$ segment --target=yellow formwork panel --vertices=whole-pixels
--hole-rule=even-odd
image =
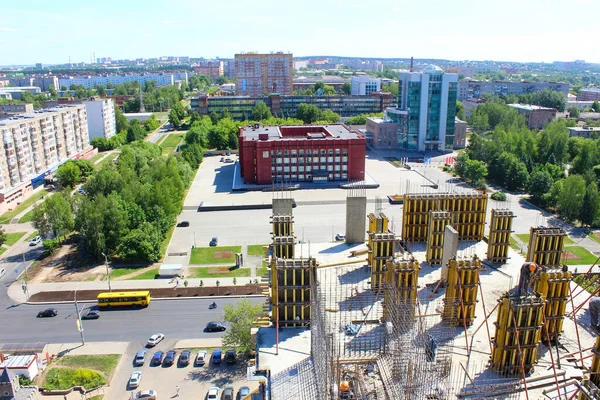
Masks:
[[[412,257],[408,259],[395,259],[387,261],[386,266],[384,292],[384,320],[395,321],[405,324],[413,324],[415,317],[415,311],[418,283],[418,275],[420,267],[419,262]],[[395,313],[404,312],[403,318],[399,318]],[[406,326],[402,326],[397,328],[406,328]]]
[[[508,251],[510,244],[510,236],[512,232],[512,221],[515,216],[513,212],[509,210],[501,210],[491,209],[491,216],[488,239],[488,247],[487,258],[490,262],[497,263],[504,263],[508,258]]]
[[[572,273],[567,270],[549,269],[545,269],[540,274],[539,279],[536,281],[534,290],[547,300],[544,312],[546,322],[546,326],[542,332],[544,341],[551,341],[557,339],[562,332],[563,321],[567,304],[570,294],[570,283],[572,279]]]
[[[278,259],[272,269],[272,289],[274,294],[272,298],[273,312],[273,321],[278,323],[282,326],[305,326],[310,323],[311,311],[311,286],[316,266],[316,259]]]
[[[371,235],[372,242],[372,246],[369,252],[369,263],[371,271],[371,287],[374,289],[379,288],[382,284],[385,278],[385,271],[386,263],[394,257],[395,243],[395,235],[392,233],[374,233]]]
[[[530,235],[526,260],[530,262],[534,262],[540,266],[552,268],[557,268],[561,267],[561,259],[564,246],[564,240],[566,233],[563,229],[557,228],[547,228],[543,227],[535,228],[530,228]]]
[[[451,324],[471,326],[474,321],[477,299],[479,280],[479,276],[481,268],[481,260],[475,256],[470,259],[451,259],[448,266],[446,290],[444,301],[444,310],[442,316],[443,320]]]

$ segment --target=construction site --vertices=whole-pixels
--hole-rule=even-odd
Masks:
[[[566,232],[558,227],[540,226],[531,227],[527,253],[525,257],[510,247],[510,236],[515,215],[500,202],[489,208],[487,194],[469,190],[458,193],[405,193],[400,234],[394,232],[378,198],[372,210],[367,210],[366,190],[358,184],[347,193],[345,242],[315,243],[297,241],[295,234],[291,193],[286,191],[274,192],[272,224],[272,243],[264,253],[270,270],[270,289],[267,298],[270,326],[261,328],[257,336],[258,348],[257,368],[269,371],[269,388],[272,399],[342,400],[359,399],[600,399],[600,340],[590,324],[589,302],[595,295],[572,281],[577,273],[593,283],[597,278],[592,272],[592,266],[576,273],[561,263]]]

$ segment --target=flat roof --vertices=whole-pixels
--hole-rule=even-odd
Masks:
[[[569,131],[586,132],[591,132],[600,131],[600,127],[569,127],[567,128]]]
[[[29,367],[36,357],[36,355],[18,355],[16,356],[11,356],[7,357],[2,365],[7,368],[25,368]]]
[[[242,135],[249,140],[258,140],[261,135],[267,135],[265,140],[273,141],[284,140],[313,139],[360,139],[365,138],[359,131],[353,130],[342,124],[331,124],[327,125],[293,125],[281,126],[271,125],[265,126],[261,125],[256,128],[252,125],[243,127]]]
[[[508,104],[508,106],[519,109],[531,111],[538,110],[556,110],[553,108],[549,108],[535,105],[525,104]]]

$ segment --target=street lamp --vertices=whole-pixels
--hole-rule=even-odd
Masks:
[[[196,248],[196,236],[195,231],[193,231],[194,243],[194,248]]]
[[[81,336],[82,344],[83,346],[85,343],[83,331],[83,328],[81,320],[81,316],[79,310],[77,300],[77,293],[78,287],[80,282],[78,282],[75,289],[74,297],[74,301],[76,310],[77,318],[77,326]]]
[[[106,272],[108,283],[108,287],[109,291],[112,291],[111,286],[110,280],[110,276],[108,266],[107,257],[105,253],[101,253],[102,255],[103,257],[104,255],[105,261]]]

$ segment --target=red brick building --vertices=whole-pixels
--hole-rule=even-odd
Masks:
[[[279,126],[261,126],[256,124],[239,128],[239,157],[241,173],[245,183],[263,185],[280,182],[315,182],[364,180],[365,170],[366,137],[360,132],[341,124],[323,125]]]

